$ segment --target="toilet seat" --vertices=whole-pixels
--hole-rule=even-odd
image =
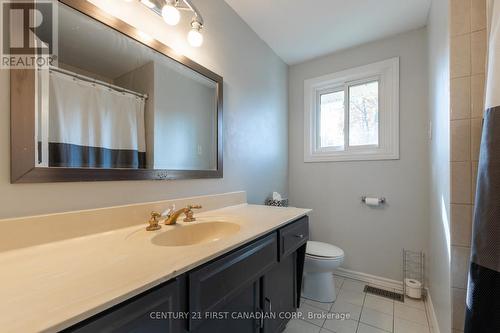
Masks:
[[[306,254],[306,257],[312,260],[323,261],[343,261],[344,257],[343,256],[339,257],[332,258],[330,257],[325,257],[317,256]]]
[[[308,241],[306,248],[306,256],[313,259],[324,260],[338,260],[344,258],[344,251],[340,248],[336,246],[326,243],[314,241]]]

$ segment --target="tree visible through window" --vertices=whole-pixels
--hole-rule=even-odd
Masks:
[[[378,146],[379,140],[379,83],[377,80],[354,85],[348,85],[342,90],[320,94],[319,115],[319,144],[321,148],[332,148],[338,150],[345,150],[347,145],[348,147],[365,146]],[[346,103],[346,90],[348,93],[348,103]]]
[[[379,123],[379,94],[378,90],[379,84],[377,80],[373,82],[365,83],[349,87],[349,146],[378,145]]]

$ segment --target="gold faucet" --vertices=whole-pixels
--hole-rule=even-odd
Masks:
[[[149,222],[150,225],[145,229],[148,231],[153,231],[158,230],[162,227],[159,224],[159,219],[161,216],[162,215],[158,213],[153,211],[151,214]]]
[[[203,207],[200,205],[189,205],[186,207],[178,210],[169,214],[166,220],[165,221],[165,225],[171,225],[176,224],[177,220],[181,214],[185,213],[185,218],[182,220],[185,222],[191,222],[196,221],[196,218],[194,218],[194,214],[193,209],[200,209]]]

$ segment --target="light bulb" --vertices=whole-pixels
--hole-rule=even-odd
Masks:
[[[187,38],[190,45],[194,47],[199,47],[203,44],[203,40],[204,40],[203,36],[199,30],[200,29],[194,28],[189,31],[188,36]]]
[[[172,5],[167,3],[162,9],[162,16],[165,22],[170,25],[174,26],[178,24],[180,20],[180,13],[178,9]]]

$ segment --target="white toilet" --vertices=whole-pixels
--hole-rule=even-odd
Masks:
[[[334,302],[336,298],[336,292],[333,271],[342,264],[344,257],[344,251],[338,247],[327,243],[312,241],[308,241],[306,248],[302,294],[302,297],[320,302]]]

